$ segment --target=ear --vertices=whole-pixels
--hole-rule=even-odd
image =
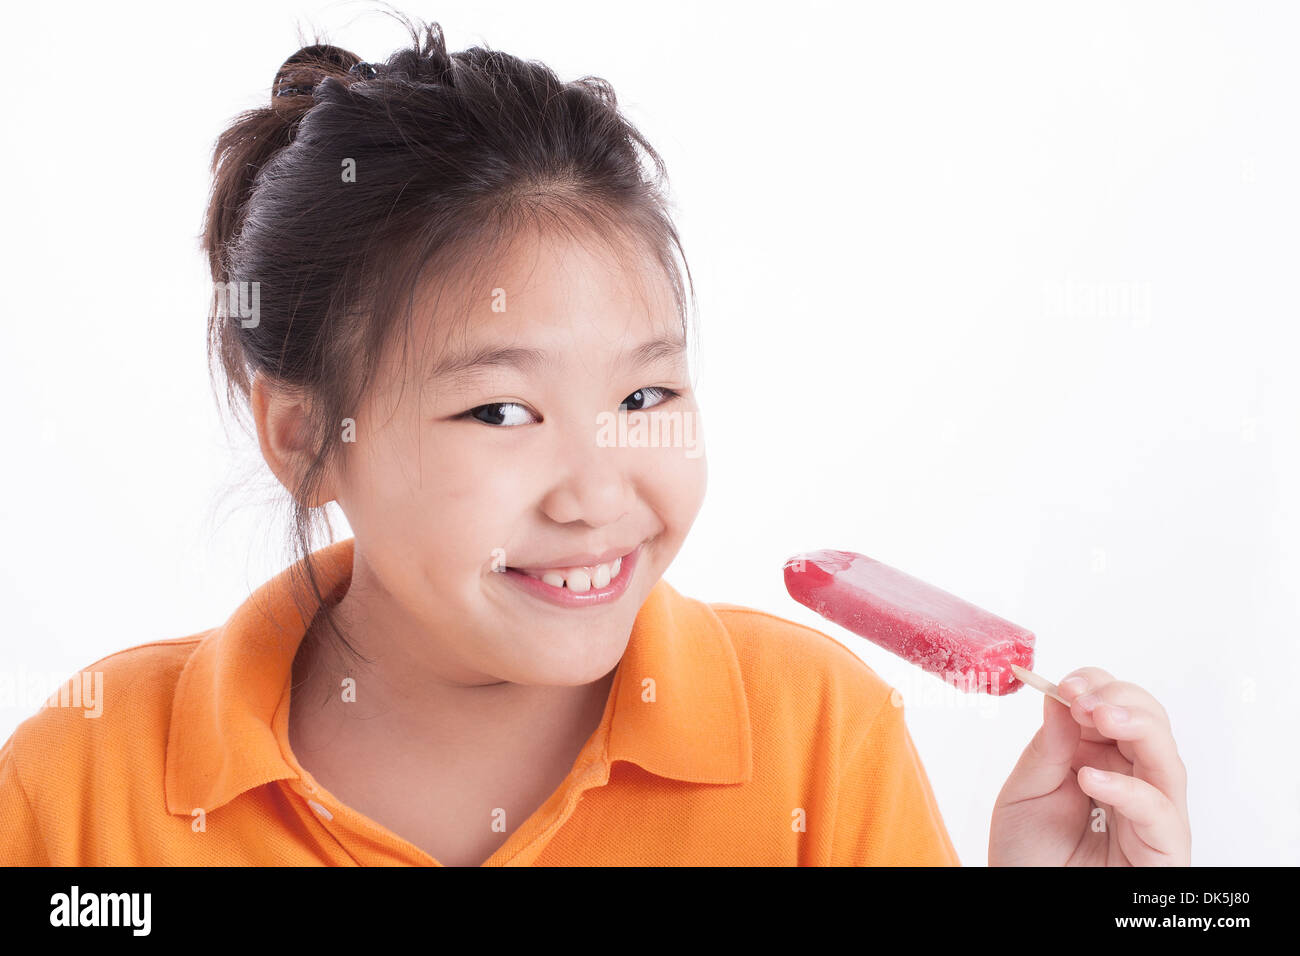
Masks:
[[[250,392],[250,403],[256,426],[259,444],[263,457],[278,480],[291,494],[295,494],[298,482],[312,460],[313,452],[307,441],[307,407],[300,396],[276,386],[261,372],[255,375]],[[317,507],[335,499],[332,477],[327,475],[307,507]]]

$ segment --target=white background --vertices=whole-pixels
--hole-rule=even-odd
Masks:
[[[628,4],[494,1],[401,7],[443,24],[451,50],[479,44],[547,62],[565,78],[601,74],[665,159],[701,306],[700,388],[710,469],[709,498],[668,579],[684,595],[754,606],[815,627],[844,642],[905,696],[907,718],[963,863],[985,864],[989,815],[999,787],[1041,719],[1042,696],[1028,689],[1006,699],[968,698],[796,604],[782,587],[782,561],[801,550],[836,548],[865,552],[1026,626],[1038,635],[1037,671],[1053,680],[1088,664],[1149,689],[1168,710],[1189,773],[1194,865],[1300,863],[1300,799],[1293,686],[1300,664],[1297,539],[1300,460],[1297,309],[1300,26],[1293,6],[1260,3]],[[0,737],[36,709],[23,685],[50,688],[110,651],[214,627],[288,559],[276,487],[240,432],[223,433],[206,375],[203,326],[211,288],[197,247],[213,139],[238,111],[267,103],[273,72],[313,25],[366,59],[383,59],[405,35],[370,5],[256,2],[210,5],[21,5],[10,13],[4,105],[3,278],[7,299],[0,381],[8,438],[0,471],[2,619]]]

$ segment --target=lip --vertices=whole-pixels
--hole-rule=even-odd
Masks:
[[[603,588],[593,588],[581,593],[570,591],[567,587],[557,588],[514,568],[507,568],[501,577],[530,594],[553,605],[569,608],[580,608],[609,603],[618,599],[626,590],[639,562],[642,544],[638,546],[623,557],[619,575]]]
[[[542,572],[552,569],[559,569],[593,567],[599,564],[611,564],[620,557],[624,557],[631,552],[618,549],[610,549],[602,554],[586,553],[566,556],[545,565],[522,567],[518,569]]]

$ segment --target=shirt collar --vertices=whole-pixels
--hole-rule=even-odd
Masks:
[[[298,775],[286,759],[292,659],[320,604],[313,598],[295,600],[303,591],[303,562],[298,562],[256,590],[222,626],[206,633],[184,666],[175,692],[166,754],[165,793],[168,812],[189,816],[198,807],[210,812],[255,786]],[[718,615],[705,603],[682,596],[661,577],[639,610],[611,692],[615,697],[605,750],[608,761],[628,760],[657,775],[697,783],[740,783],[752,778],[752,745],[748,708],[738,659],[731,639]],[[313,553],[319,588],[331,604],[341,598],[350,584],[355,538],[348,538]]]

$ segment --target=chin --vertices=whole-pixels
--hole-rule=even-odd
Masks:
[[[574,648],[574,656],[562,658],[536,658],[527,662],[518,662],[523,665],[513,677],[504,677],[515,683],[550,686],[577,686],[589,684],[601,679],[617,666],[626,648],[626,636],[622,636],[615,647],[610,647],[607,653],[592,654],[590,647]]]

